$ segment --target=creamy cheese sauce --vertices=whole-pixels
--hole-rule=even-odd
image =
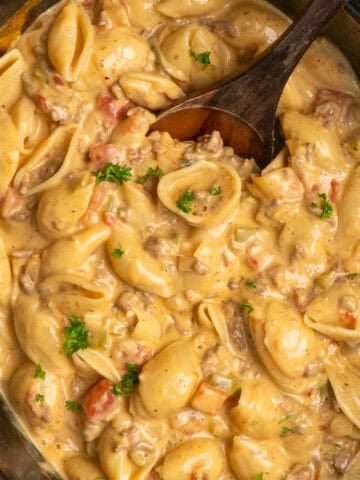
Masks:
[[[360,86],[350,64],[332,44],[321,38],[309,50],[287,84],[278,109],[286,147],[261,174],[252,159],[238,158],[216,132],[192,142],[179,142],[165,133],[148,133],[156,111],[196,89],[246,69],[251,61],[284,31],[291,21],[268,3],[258,0],[101,0],[69,0],[46,12],[0,61],[0,377],[2,390],[37,447],[62,476],[71,480],[317,480],[353,478],[360,474],[360,240]]]

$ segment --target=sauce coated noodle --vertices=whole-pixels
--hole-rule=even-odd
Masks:
[[[278,109],[287,146],[262,173],[256,171],[254,160],[237,157],[216,132],[192,142],[178,142],[165,133],[148,133],[156,111],[193,89],[210,84],[243,68],[285,30],[290,20],[265,1],[68,0],[43,15],[0,60],[0,288],[0,379],[3,392],[45,457],[69,480],[326,480],[356,474],[360,435],[360,283],[360,192],[359,188],[360,122],[360,85],[347,60],[326,39],[319,39],[310,49],[287,84]]]

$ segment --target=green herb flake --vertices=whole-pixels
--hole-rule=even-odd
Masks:
[[[128,181],[132,178],[132,169],[125,165],[121,165],[117,164],[109,163],[104,169],[97,172],[96,175],[96,184],[100,184],[104,181],[112,182],[117,184],[121,184]]]
[[[34,373],[34,378],[45,379],[46,375],[46,373],[42,368],[40,363],[36,366],[35,375]]]
[[[261,472],[255,476],[254,480],[264,480],[264,476],[263,472]]]
[[[327,195],[324,193],[318,193],[318,196],[322,201],[320,205],[315,203],[316,202],[311,202],[310,207],[314,209],[315,208],[321,209],[321,213],[320,218],[323,219],[327,219],[331,218],[333,212],[333,208],[332,205],[328,199]]]
[[[130,396],[133,392],[135,388],[139,383],[139,366],[136,364],[127,364],[127,373],[122,377],[120,381],[113,386],[112,391],[116,396],[126,397]]]
[[[203,70],[205,70],[211,63],[210,57],[211,53],[210,51],[205,51],[198,54],[197,55],[193,49],[190,49],[189,52],[190,56],[195,59],[194,60],[202,65],[203,65]]]
[[[194,200],[194,196],[192,192],[188,190],[185,190],[182,195],[176,202],[176,206],[185,213],[189,213],[193,210],[192,209],[190,205]]]
[[[65,405],[66,409],[73,413],[77,414],[82,412],[83,409],[81,403],[75,400],[67,400],[65,403]]]
[[[116,257],[114,258],[120,259],[123,255],[125,253],[124,250],[123,250],[119,248],[112,250],[111,256]]]
[[[67,357],[71,357],[76,351],[85,349],[89,347],[89,338],[88,340],[89,333],[86,327],[84,322],[77,316],[73,315],[69,317],[69,325],[65,327],[64,331],[64,335],[65,339],[63,348],[65,353],[66,353]]]
[[[245,313],[249,314],[254,310],[252,306],[247,302],[242,302],[241,304],[240,302],[240,306],[244,311]]]
[[[147,171],[146,174],[138,178],[137,183],[142,184],[146,183],[149,178],[152,177],[160,177],[164,175],[164,172],[158,167],[155,169],[154,169],[150,167]]]
[[[293,429],[286,426],[282,426],[281,430],[281,434],[282,436],[286,436],[292,433],[294,433],[294,430]]]
[[[38,403],[44,403],[45,401],[45,395],[39,394],[38,393],[35,397],[35,401]]]
[[[219,195],[222,193],[221,186],[215,187],[217,186],[212,186],[210,190],[210,194],[214,196]]]
[[[350,279],[351,280],[355,279],[357,277],[358,273],[348,273],[347,275],[346,273],[346,278]]]
[[[257,426],[260,422],[258,420],[254,420],[251,422],[251,426]]]
[[[255,289],[257,288],[257,286],[255,282],[251,280],[249,280],[246,282],[246,286],[250,288]]]
[[[286,422],[294,418],[295,416],[295,414],[291,414],[287,415],[281,418],[278,422],[278,424],[281,424]]]

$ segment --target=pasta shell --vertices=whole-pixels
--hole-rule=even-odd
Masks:
[[[237,173],[233,168],[213,162],[204,161],[200,161],[192,166],[183,168],[167,174],[160,179],[158,186],[158,196],[162,203],[170,210],[181,217],[193,226],[202,227],[219,224],[232,214],[240,199],[241,189],[241,182]],[[178,206],[184,192],[190,192],[194,198],[190,206],[190,211],[185,211]],[[201,202],[195,199],[199,192],[206,195],[205,200]],[[211,195],[210,190],[215,186],[220,190],[220,194],[216,195]]]
[[[38,205],[36,217],[39,231],[51,239],[56,239],[72,233],[79,227],[79,222],[87,210],[93,193],[94,185],[94,181],[87,181],[85,178],[84,181],[80,180],[74,183],[65,181],[51,189],[45,190],[42,194]]]
[[[147,66],[152,65],[154,61],[154,56],[151,51],[148,42],[135,33],[129,30],[119,27],[115,29],[108,29],[98,33],[96,40],[96,48],[94,52],[94,60],[96,69],[111,82],[118,80],[120,76],[130,71],[141,71]]]
[[[36,369],[34,364],[27,362],[19,367],[11,379],[9,388],[12,404],[28,422],[34,426],[51,428],[61,428],[63,419],[63,406],[65,402],[64,391],[61,381],[61,376],[48,370],[44,379],[36,379],[35,376]],[[35,395],[40,392],[44,397],[45,403],[36,402]]]
[[[100,469],[96,464],[87,458],[79,455],[67,459],[64,461],[64,465],[65,471],[69,478],[69,480],[83,480],[96,479],[104,478],[103,472]]]
[[[92,52],[93,42],[93,28],[89,18],[84,10],[73,2],[71,2],[63,8],[57,17],[49,33],[48,40],[48,55],[51,62],[64,79],[69,82],[73,82],[77,80],[86,67]]]
[[[296,155],[297,148],[301,145],[309,144],[311,145],[315,144],[316,148],[313,153],[313,163],[322,170],[332,175],[340,181],[343,180],[350,166],[346,161],[339,138],[329,129],[324,127],[320,119],[306,115],[296,111],[289,111],[284,114],[281,122],[284,133],[287,140],[287,144],[292,155]]]
[[[226,319],[220,304],[208,302],[202,302],[199,306],[197,312],[197,318],[199,323],[202,327],[209,328],[214,328],[222,344],[225,344],[232,354],[239,356],[239,351],[234,346],[232,341],[231,341],[228,329]]]
[[[357,166],[352,172],[344,190],[344,194],[338,205],[339,219],[339,223],[336,238],[336,242],[341,247],[339,252],[343,258],[350,256],[360,237],[360,211],[358,207],[359,203],[360,189],[360,166]]]
[[[48,123],[44,115],[39,113],[33,101],[29,97],[24,96],[14,106],[11,111],[11,116],[18,131],[19,139],[19,145],[20,153],[27,155],[31,153],[37,145],[47,137],[49,132]]]
[[[48,278],[39,284],[39,290],[42,297],[47,301],[50,308],[67,316],[74,315],[84,318],[102,318],[108,315],[111,306],[109,297],[106,291],[96,285],[90,280],[84,280],[81,276],[66,274],[61,275],[55,275]]]
[[[283,14],[268,4],[257,5],[251,2],[246,1],[242,1],[231,10],[228,16],[229,22],[229,27],[220,32],[222,38],[228,43],[235,47],[254,54],[258,54],[277,39],[290,24],[289,19]]]
[[[231,409],[230,415],[235,425],[239,428],[240,432],[253,438],[260,439],[264,439],[278,436],[281,430],[281,426],[279,426],[279,421],[284,415],[282,407],[284,400],[284,396],[274,383],[265,376],[261,375],[257,379],[245,380],[241,383],[241,395],[237,406]],[[263,394],[266,390],[266,395]]]
[[[148,414],[154,417],[165,417],[185,407],[194,393],[200,378],[200,371],[201,353],[196,347],[194,342],[186,340],[180,340],[170,344],[158,353],[148,362],[145,365],[140,376],[139,394],[142,402]],[[182,361],[186,357],[186,362]]]
[[[113,445],[121,445],[122,438],[120,433],[118,433],[113,427],[108,426],[103,433],[100,438],[97,448],[100,464],[107,478],[126,480],[130,480],[135,469],[135,465],[130,460],[126,448],[113,448]]]
[[[9,110],[13,106],[19,98],[22,92],[22,74],[25,69],[25,63],[19,50],[13,49],[1,57],[0,58],[0,77],[1,109]]]
[[[175,100],[179,99],[184,96],[184,93],[179,86],[168,77],[156,73],[138,72],[132,72],[122,76],[119,81],[120,84],[126,96],[137,105],[153,110],[159,110],[165,107]]]
[[[158,12],[155,8],[155,4],[158,0],[147,0],[145,3],[144,0],[133,0],[130,2],[126,2],[126,6],[128,11],[128,14],[131,24],[139,28],[144,29],[150,29],[160,24],[166,18]]]
[[[156,9],[163,14],[169,17],[175,18],[191,16],[206,15],[225,7],[228,2],[221,0],[183,0],[180,2],[177,0],[160,0],[156,5]]]
[[[337,348],[326,360],[326,372],[333,390],[339,406],[343,412],[356,427],[360,428],[360,372],[353,367],[344,355],[343,356]]]
[[[85,229],[67,238],[61,239],[52,244],[45,252],[42,262],[41,274],[43,278],[56,274],[69,273],[84,263],[96,249],[108,239],[111,233],[111,228],[104,224],[100,224],[95,226]]]
[[[303,375],[307,362],[311,362],[316,356],[318,346],[315,340],[315,335],[306,327],[300,324],[298,320],[293,318],[293,313],[287,322],[286,308],[282,313],[277,313],[279,306],[274,306],[274,302],[269,305],[273,308],[266,315],[266,321],[262,322],[256,319],[252,319],[251,325],[251,329],[257,352],[263,363],[271,376],[278,385],[287,392],[294,393],[302,393],[308,391],[316,386],[318,380],[314,377],[305,378]]]
[[[280,439],[276,439],[257,441],[245,436],[234,436],[233,443],[230,453],[230,463],[233,470],[239,480],[246,480],[255,478],[261,472],[266,471],[271,480],[280,480],[284,478],[290,467],[290,460],[282,444]]]
[[[180,27],[173,31],[166,28],[160,35],[158,42],[159,55],[161,63],[163,67],[169,75],[182,82],[185,82],[186,86],[197,89],[206,87],[237,71],[238,66],[237,61],[237,55],[234,49],[227,45],[207,28],[196,24]],[[209,60],[210,64],[205,67],[193,57],[203,52],[210,52]],[[189,54],[194,51],[194,56]]]
[[[64,127],[59,127],[43,142],[42,142],[25,164],[17,173],[14,179],[14,185],[22,194],[26,196],[35,194],[58,185],[62,179],[76,163],[74,158],[78,153],[77,147],[78,143],[78,136],[74,130]]]
[[[225,467],[225,459],[222,445],[215,439],[204,437],[198,437],[186,441],[177,446],[165,455],[163,464],[160,468],[162,480],[189,480],[189,471],[198,478],[204,477],[208,480],[218,480],[223,472]]]
[[[1,294],[0,305],[7,305],[10,300],[11,291],[12,287],[12,275],[11,271],[10,264],[4,242],[0,235],[0,273],[1,271],[0,280],[0,290]]]
[[[109,358],[100,351],[90,348],[86,348],[88,349],[80,350],[73,355],[77,356],[89,366],[93,370],[103,377],[109,380],[114,383],[118,382],[120,380],[120,376],[118,372],[113,364]]]
[[[19,149],[18,132],[9,114],[5,112],[0,112],[0,130],[1,134],[0,155],[1,160],[0,165],[0,198],[3,197],[14,176],[18,166],[20,157],[19,154]]]
[[[27,356],[36,364],[40,363],[44,369],[52,372],[56,372],[62,376],[70,375],[72,371],[71,363],[62,351],[63,343],[63,336],[60,328],[53,315],[41,307],[38,296],[19,295],[14,306],[14,325],[17,338],[21,347]]]
[[[126,224],[119,222],[113,232],[107,244],[110,260],[114,270],[119,276],[123,280],[136,288],[167,298],[173,295],[176,291],[176,280],[174,274],[167,272],[163,266],[146,251],[144,249],[140,241],[133,230]],[[124,254],[119,258],[113,257],[112,252],[120,248],[124,248]]]
[[[133,182],[129,182],[124,184],[119,192],[121,199],[128,208],[128,212],[127,223],[141,232],[145,226],[155,222],[156,220],[156,204],[152,198],[145,193],[143,189]]]
[[[324,335],[339,341],[348,341],[360,339],[360,330],[359,326],[360,308],[358,301],[360,297],[360,287],[349,282],[336,283],[329,289],[320,294],[308,304],[304,320],[305,324]],[[343,302],[351,303],[351,311],[340,308]]]
[[[155,116],[148,111],[140,107],[135,107],[128,112],[128,117],[121,121],[114,130],[110,139],[111,143],[119,144],[119,145],[127,147],[138,148],[143,144],[151,123],[155,121]]]

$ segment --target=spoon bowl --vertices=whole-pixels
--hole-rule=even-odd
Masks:
[[[294,69],[306,51],[327,24],[345,4],[347,0],[311,0],[302,13],[273,45],[257,58],[250,68],[233,79],[226,81],[209,91],[196,94],[180,101],[159,113],[157,121],[153,124],[151,130],[166,131],[179,140],[189,140],[216,130],[220,132],[225,144],[231,146],[238,155],[249,158],[253,156],[260,168],[266,167],[282,145],[276,113],[279,101],[284,88]]]
[[[240,118],[225,110],[203,106],[195,107],[166,112],[166,114],[159,117],[156,123],[152,126],[152,130],[167,131],[171,136],[180,140],[191,140],[205,134],[211,134],[214,130],[219,131],[223,140],[225,145],[230,145],[239,156],[246,157],[254,157],[261,165],[267,162],[267,153],[263,142],[260,136],[254,128]]]

